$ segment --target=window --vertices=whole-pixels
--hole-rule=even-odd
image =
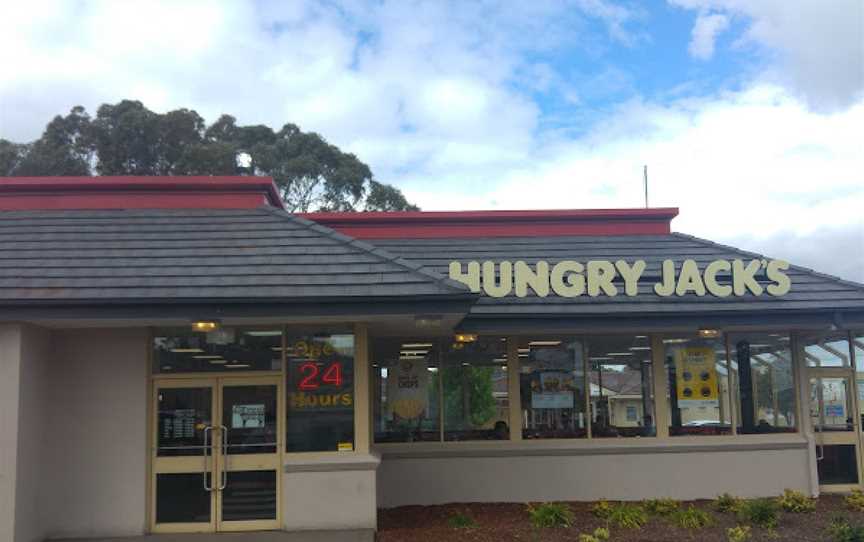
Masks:
[[[743,434],[785,432],[795,432],[797,427],[796,413],[795,388],[789,335],[780,333],[740,333],[729,335],[729,346],[731,357],[731,370],[733,378],[733,393],[736,397],[739,408],[738,432]]]
[[[849,368],[852,364],[848,333],[844,332],[834,333],[814,334],[802,336],[802,341],[804,349],[804,356],[808,367],[835,368]]]
[[[154,373],[222,372],[265,371],[280,371],[282,362],[281,353],[282,333],[281,329],[253,329],[226,327],[209,332],[201,333],[182,328],[156,330],[153,340],[154,355],[152,369]]]
[[[375,442],[439,441],[441,436],[438,375],[440,353],[438,339],[406,339],[395,338],[373,340],[371,361],[373,369]]]
[[[618,336],[590,336],[583,339],[587,346],[590,390],[591,416],[591,438],[616,437],[651,436],[656,434],[654,419],[652,367],[652,354],[649,337],[644,335],[633,336],[622,335]]]
[[[498,337],[482,337],[473,342],[459,343],[440,338],[380,339],[373,341],[373,405],[375,429],[375,442],[447,441],[464,440],[509,440],[507,352],[506,341]]]
[[[731,434],[732,409],[730,408],[728,367],[725,343],[722,338],[712,339],[703,339],[694,335],[668,336],[663,339],[665,364],[668,377],[666,399],[670,415],[669,436],[694,435],[720,435]]]
[[[518,346],[518,355],[521,363],[520,390],[523,439],[555,438],[583,438],[587,436],[588,417],[586,413],[587,401],[586,392],[585,360],[582,341],[571,338],[540,338],[521,340]]]
[[[312,334],[291,334],[290,330],[285,342],[285,351],[287,363],[287,451],[292,452],[331,451],[348,451],[353,449],[354,443],[354,337],[352,333],[336,332],[319,332]]]
[[[482,338],[470,343],[449,343],[444,352],[441,379],[443,386],[443,403],[444,440],[509,440],[508,382],[507,375],[507,351],[505,338]]]

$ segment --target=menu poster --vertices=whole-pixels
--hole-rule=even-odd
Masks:
[[[168,412],[169,415],[162,417],[162,436],[166,439],[186,439],[194,437],[196,417],[196,409],[176,409]]]
[[[718,381],[716,369],[716,357],[713,347],[687,347],[677,351],[675,357],[676,383],[678,404],[680,408],[709,407],[719,405],[718,390]]]
[[[387,382],[387,393],[389,409],[392,414],[404,419],[413,419],[420,418],[426,410],[428,393],[428,370],[425,358],[417,360],[400,360],[389,371]]]

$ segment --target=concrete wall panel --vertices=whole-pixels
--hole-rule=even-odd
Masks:
[[[283,474],[284,502],[284,522],[286,530],[347,529],[376,529],[376,505],[375,494],[376,476],[374,470],[351,471],[347,470],[340,470],[331,472],[291,472]]]
[[[481,457],[384,457],[378,471],[379,505],[385,508],[407,505],[426,505],[456,502],[520,502],[562,500],[595,500],[605,498],[616,500],[639,500],[649,498],[701,499],[712,498],[725,492],[744,497],[777,495],[786,487],[810,493],[810,471],[806,445],[792,449],[779,449],[689,452],[679,453],[624,453],[588,455],[581,451],[578,455],[504,455]]]
[[[47,441],[42,450],[42,506],[47,535],[53,538],[72,537],[138,535],[145,531],[147,452],[146,448],[147,364],[148,332],[144,329],[114,329],[63,330],[55,332],[54,353],[48,365],[48,422],[46,426]]]

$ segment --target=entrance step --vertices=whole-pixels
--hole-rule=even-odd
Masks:
[[[166,534],[111,538],[63,539],[52,539],[52,542],[375,542],[375,530],[311,531],[296,531],[292,532],[280,531],[263,531],[236,533],[180,534]]]

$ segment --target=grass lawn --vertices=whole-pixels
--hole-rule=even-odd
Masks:
[[[763,500],[755,505],[747,501],[727,503],[737,511],[720,510],[716,501],[671,502],[663,501],[618,504],[612,501],[607,508],[598,508],[595,503],[574,502],[543,506],[533,505],[533,514],[525,504],[502,503],[482,504],[478,503],[435,506],[411,506],[379,511],[378,542],[441,542],[450,541],[483,542],[556,542],[560,541],[595,542],[590,538],[579,538],[601,528],[608,530],[608,541],[647,542],[676,542],[683,541],[716,542],[802,541],[815,542],[864,542],[864,494],[860,499],[861,507],[856,509],[843,496],[825,495],[811,503],[802,496],[801,508],[814,507],[811,511],[792,512],[783,509],[777,499]],[[847,526],[844,532],[830,526],[839,521]],[[740,526],[737,539],[727,530]],[[554,526],[539,527],[533,523],[558,524]],[[787,501],[789,508],[796,508],[796,503]]]

